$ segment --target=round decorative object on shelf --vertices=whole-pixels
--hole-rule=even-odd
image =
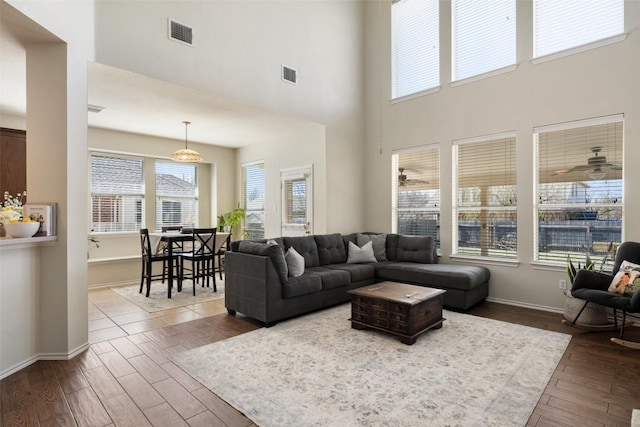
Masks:
[[[39,230],[40,224],[39,222],[16,222],[14,223],[9,223],[3,224],[5,231],[7,235],[16,238],[26,238],[31,237]]]

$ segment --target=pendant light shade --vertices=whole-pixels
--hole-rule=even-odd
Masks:
[[[188,126],[192,123],[188,121],[182,121],[185,125],[185,148],[176,151],[170,156],[172,160],[179,162],[188,163],[192,163],[199,162],[203,160],[201,155],[197,152],[193,150],[188,149],[187,144],[188,144],[188,140],[187,136],[188,132]]]

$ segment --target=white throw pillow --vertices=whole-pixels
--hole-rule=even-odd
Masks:
[[[350,241],[348,248],[348,256],[347,263],[362,263],[377,262],[373,249],[373,243],[370,241],[366,243],[361,247],[357,246],[357,245]]]
[[[297,252],[293,247],[290,247],[285,255],[285,260],[287,264],[289,276],[296,277],[300,276],[304,273],[305,267],[305,262],[304,257]]]

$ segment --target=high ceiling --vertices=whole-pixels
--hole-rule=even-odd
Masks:
[[[185,136],[184,120],[192,122],[189,128],[189,141],[228,147],[238,147],[255,144],[292,140],[310,125],[309,121],[293,116],[268,111],[239,103],[210,94],[200,92],[94,62],[88,65],[88,103],[105,108],[99,113],[88,112],[88,126],[182,140]],[[26,116],[26,53],[21,43],[26,39],[15,29],[3,24],[0,28],[0,113],[22,117]]]

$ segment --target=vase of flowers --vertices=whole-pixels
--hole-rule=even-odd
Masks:
[[[27,195],[26,191],[17,193],[15,197],[11,195],[8,191],[4,191],[4,199],[0,213],[0,237],[5,237],[6,233],[3,225],[15,222],[20,222],[23,218],[23,206]]]

